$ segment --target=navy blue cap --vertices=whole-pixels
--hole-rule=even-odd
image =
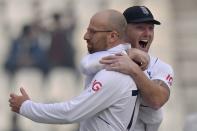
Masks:
[[[143,6],[133,6],[128,8],[124,11],[123,15],[125,16],[127,23],[150,23],[158,25],[162,24],[160,22],[154,19],[153,15],[149,9],[147,7]]]

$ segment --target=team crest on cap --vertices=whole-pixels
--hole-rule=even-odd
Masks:
[[[92,88],[92,90],[96,92],[100,90],[102,86],[101,82],[99,82],[95,80],[93,83]]]
[[[147,15],[149,14],[149,11],[143,6],[140,7],[143,13]]]

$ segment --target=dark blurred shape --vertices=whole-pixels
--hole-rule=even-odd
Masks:
[[[22,32],[17,39],[13,40],[10,51],[8,55],[8,58],[5,64],[5,68],[8,73],[11,74],[15,74],[19,69],[26,68],[36,68],[40,70],[43,74],[47,74],[48,72],[48,64],[46,55],[45,51],[41,48],[39,43],[37,37],[35,37],[35,34],[30,25],[24,25],[22,31]]]
[[[18,124],[18,119],[17,114],[13,114],[12,119],[12,124],[11,131],[21,131],[21,130]]]
[[[50,65],[51,69],[58,67],[67,67],[73,69],[75,69],[75,52],[72,41],[73,37],[72,38],[73,31],[75,27],[70,27],[72,26],[67,27],[63,25],[62,20],[62,15],[59,13],[54,13],[53,16],[53,29],[51,32],[51,44],[49,48],[48,56],[49,56]]]

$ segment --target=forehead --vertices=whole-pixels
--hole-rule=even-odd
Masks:
[[[89,24],[89,28],[103,28],[107,27],[107,22],[106,18],[102,18],[99,16],[96,15],[92,17]]]

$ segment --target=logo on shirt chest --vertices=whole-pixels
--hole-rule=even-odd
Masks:
[[[171,87],[173,82],[173,77],[169,74],[168,75],[166,78],[166,79],[168,82]]]
[[[95,80],[93,83],[92,88],[92,90],[96,92],[100,90],[102,86],[101,82]]]

